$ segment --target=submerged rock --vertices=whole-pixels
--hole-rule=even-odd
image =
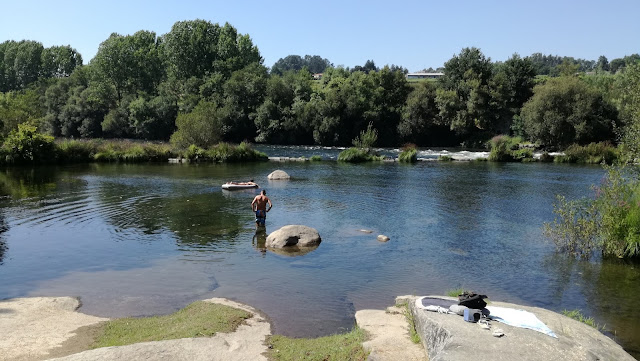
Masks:
[[[377,238],[378,241],[383,242],[387,242],[391,239],[387,236],[383,235],[378,235]]]
[[[266,246],[271,248],[300,247],[314,247],[319,245],[321,241],[320,235],[316,229],[302,225],[287,225],[273,232],[267,236],[266,242]]]
[[[285,172],[285,171],[280,170],[276,170],[269,174],[267,178],[270,180],[285,180],[290,179],[290,175]]]

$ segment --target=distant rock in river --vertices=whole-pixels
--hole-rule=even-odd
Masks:
[[[270,180],[286,180],[290,179],[290,176],[284,171],[280,170],[276,170],[269,174],[267,178]]]

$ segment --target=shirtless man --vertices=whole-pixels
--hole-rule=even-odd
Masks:
[[[255,222],[256,220],[256,227],[260,226],[264,227],[266,219],[266,213],[269,212],[272,207],[271,201],[266,195],[266,190],[263,189],[260,194],[255,197],[251,203],[252,209],[255,213],[256,217]],[[267,203],[270,206],[267,210]]]

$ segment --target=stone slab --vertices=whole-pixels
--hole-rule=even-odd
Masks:
[[[525,310],[533,313],[557,335],[557,339],[536,331],[511,326],[491,320],[491,330],[482,329],[478,324],[465,322],[461,316],[427,311],[416,307],[414,302],[418,297],[408,297],[410,309],[415,319],[416,327],[430,361],[480,361],[484,360],[501,361],[521,360],[530,361],[565,360],[569,361],[624,360],[632,361],[636,360],[625,351],[617,343],[594,328],[562,315],[545,309],[500,302],[491,302],[490,306],[506,307]],[[505,336],[498,338],[492,336],[492,331],[498,328],[503,329]],[[442,296],[430,296],[446,298]]]

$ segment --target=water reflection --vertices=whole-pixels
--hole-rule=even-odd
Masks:
[[[8,247],[5,236],[4,235],[8,228],[3,212],[0,212],[0,265],[2,265],[4,256],[8,249]]]
[[[640,348],[633,345],[640,345],[640,322],[628,322],[638,319],[637,305],[638,287],[640,280],[640,260],[623,260],[615,258],[609,258],[587,261],[579,260],[563,255],[554,254],[546,257],[545,264],[554,275],[550,295],[557,309],[580,309],[586,316],[594,318],[597,323],[605,328],[604,332],[621,344],[625,345],[625,349],[635,357],[640,358]]]
[[[264,257],[268,251],[278,255],[289,257],[293,257],[302,256],[307,254],[313,251],[318,248],[318,245],[309,247],[289,246],[282,248],[275,248],[266,246],[266,240],[268,235],[265,227],[258,227],[252,239],[252,244],[256,250],[260,251]]]
[[[266,253],[267,249],[266,244],[266,240],[267,236],[266,227],[257,227],[256,231],[252,239],[252,244],[256,250],[260,251],[263,255],[263,257]]]

